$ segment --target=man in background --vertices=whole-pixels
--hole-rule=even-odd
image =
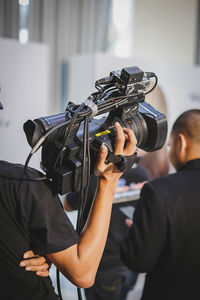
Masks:
[[[169,143],[170,147],[169,157],[171,162],[177,171],[177,173],[168,175],[151,181],[144,185],[133,218],[133,222],[127,235],[121,246],[121,258],[128,267],[136,272],[147,273],[142,298],[142,300],[177,300],[200,299],[199,283],[200,273],[200,242],[199,238],[200,234],[200,154],[200,110],[194,109],[185,112],[177,119],[173,126]]]

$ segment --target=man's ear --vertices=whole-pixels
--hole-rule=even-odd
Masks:
[[[186,157],[188,148],[188,141],[185,135],[181,133],[179,133],[177,139],[178,147],[177,151],[178,149],[180,160],[183,162],[185,162]]]

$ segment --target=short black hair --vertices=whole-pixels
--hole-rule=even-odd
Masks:
[[[174,134],[182,133],[185,134],[188,138],[200,143],[200,109],[194,109],[186,111],[179,116],[173,125],[171,133]]]

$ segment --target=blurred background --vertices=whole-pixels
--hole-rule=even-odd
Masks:
[[[68,101],[79,103],[83,102],[91,92],[95,91],[94,84],[97,79],[109,75],[110,71],[125,67],[136,65],[145,71],[155,72],[158,77],[158,87],[145,99],[167,115],[170,130],[171,125],[178,115],[187,109],[200,107],[200,0],[194,0],[88,0],[0,0],[0,98],[5,110],[0,113],[0,158],[14,162],[24,163],[30,150],[23,131],[23,125],[26,120],[61,112],[66,108]],[[62,286],[64,293],[64,299],[77,299],[76,290],[67,280],[62,280]],[[32,166],[38,168],[40,157],[39,152],[32,161]],[[129,299],[139,299],[132,295]]]

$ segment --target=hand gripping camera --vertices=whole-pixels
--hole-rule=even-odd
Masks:
[[[114,124],[117,120],[122,126],[133,130],[137,139],[137,147],[149,152],[160,149],[164,145],[167,134],[167,121],[165,115],[157,110],[149,104],[145,102],[145,96],[153,90],[157,84],[157,76],[153,73],[147,72],[145,73],[137,67],[129,67],[110,72],[109,76],[96,81],[95,86],[97,91],[92,94],[80,105],[76,105],[70,101],[65,112],[55,115],[38,118],[33,121],[29,120],[24,124],[24,129],[29,144],[32,148],[25,165],[25,172],[32,155],[42,146],[42,153],[41,166],[45,173],[45,177],[37,178],[38,179],[48,179],[52,184],[56,192],[62,195],[70,191],[79,191],[87,186],[89,176],[94,168],[100,146],[104,143],[108,148],[108,153],[107,162],[119,163],[119,161],[112,160],[114,147],[116,136]],[[150,90],[150,85],[154,78],[154,85]],[[100,118],[96,116],[104,115]]]

